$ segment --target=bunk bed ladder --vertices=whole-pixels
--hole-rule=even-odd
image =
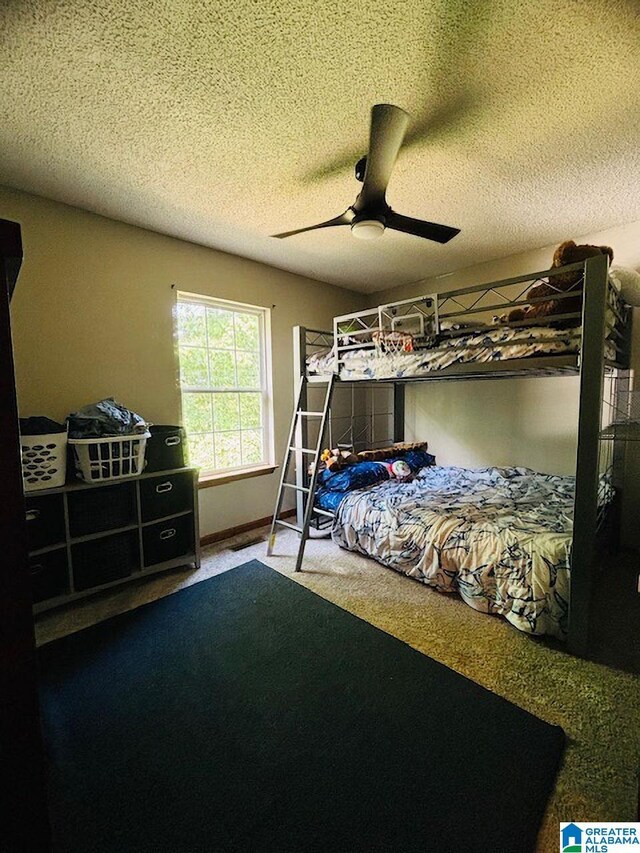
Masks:
[[[320,459],[325,431],[330,418],[330,408],[336,375],[332,374],[326,381],[327,386],[322,411],[311,412],[305,409],[307,397],[307,380],[305,376],[301,377],[287,443],[278,492],[267,548],[267,556],[271,555],[274,547],[277,527],[280,526],[297,531],[300,535],[295,567],[295,572],[300,571],[314,507],[314,499]],[[302,494],[303,500],[302,527],[290,523],[280,518],[286,488]],[[289,483],[286,478],[291,460],[297,454],[301,454],[304,463],[309,456],[312,463],[312,473],[306,486]],[[305,418],[315,418],[320,420],[315,448],[310,448],[295,446],[294,442],[297,434],[306,435],[306,430],[298,430],[297,428]]]

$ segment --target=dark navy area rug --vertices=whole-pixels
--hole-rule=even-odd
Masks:
[[[57,853],[159,853],[236,851],[313,853],[481,851],[504,853],[532,851],[562,755],[565,734],[254,560],[231,571],[47,645],[40,650],[42,706]]]

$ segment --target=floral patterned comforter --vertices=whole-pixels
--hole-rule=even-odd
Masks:
[[[574,488],[574,477],[539,474],[523,467],[471,469],[436,466],[423,468],[410,484],[392,480],[373,487],[348,493],[339,505],[332,533],[334,541],[344,548],[371,556],[381,563],[446,593],[457,592],[474,610],[501,615],[523,632],[566,637]]]

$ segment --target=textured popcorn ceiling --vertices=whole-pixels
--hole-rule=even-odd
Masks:
[[[0,182],[116,218],[351,288],[370,292],[640,218],[640,5],[633,0],[413,0],[182,0],[2,0],[0,36]],[[353,178],[353,163],[366,151],[370,106],[379,101],[396,102],[416,118],[390,184],[389,201],[401,213],[462,227],[462,234],[445,247],[391,231],[374,243],[357,242],[344,227],[277,241],[267,235],[320,221],[345,210],[361,187]]]

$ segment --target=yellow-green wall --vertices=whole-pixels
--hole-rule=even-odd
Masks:
[[[110,395],[156,424],[181,422],[177,356],[174,343],[173,308],[177,289],[273,307],[272,315],[273,373],[276,461],[281,461],[291,412],[293,380],[292,325],[329,328],[334,314],[350,312],[362,306],[362,295],[284,272],[255,262],[174,239],[30,195],[0,188],[0,217],[21,223],[25,258],[11,307],[17,383],[21,416],[43,414],[59,420],[80,406]],[[203,535],[270,515],[278,481],[276,473],[200,491],[201,531]]]

